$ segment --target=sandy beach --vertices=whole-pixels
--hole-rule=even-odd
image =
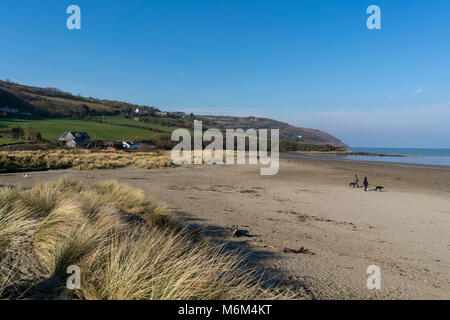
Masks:
[[[292,288],[304,299],[450,299],[450,167],[441,167],[341,161],[299,160],[285,160],[280,161],[280,173],[275,176],[260,176],[258,166],[213,166],[183,167],[153,170],[127,168],[112,170],[88,171],[66,170],[29,173],[29,179],[23,179],[23,174],[0,174],[0,184],[30,187],[39,182],[66,176],[83,179],[90,183],[114,179],[137,187],[165,203],[172,213],[181,217],[193,228],[201,227],[204,235],[218,241],[229,241],[231,247],[243,250],[254,265],[265,268],[268,275],[283,281],[280,285]],[[386,192],[365,192],[361,189],[348,188],[355,174],[362,178],[367,175],[372,186],[383,185]],[[366,269],[372,264],[381,268],[382,289],[368,291]],[[233,238],[229,229],[234,224],[244,231],[242,237]],[[298,249],[304,247],[309,254],[283,252],[284,248]]]

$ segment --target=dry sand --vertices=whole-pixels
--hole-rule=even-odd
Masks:
[[[172,212],[185,218],[192,227],[201,227],[212,240],[229,241],[232,248],[238,248],[249,254],[249,259],[255,266],[263,266],[270,276],[281,275],[285,280],[281,285],[293,288],[305,299],[450,299],[450,168],[426,166],[334,161],[305,160],[281,160],[279,174],[275,176],[260,176],[257,166],[209,166],[151,170],[129,168],[86,172],[72,170],[29,173],[30,179],[25,180],[22,174],[0,174],[0,184],[31,186],[36,183],[65,175],[84,179],[91,182],[109,179],[116,179],[139,188],[165,202]],[[368,192],[347,187],[356,172],[361,179],[367,175],[371,184],[384,186],[386,192]],[[381,268],[382,290],[368,290],[366,269],[371,264]],[[228,228],[236,224],[244,231],[245,237],[232,238]],[[295,249],[303,247],[310,250],[314,255],[281,252],[284,247]]]

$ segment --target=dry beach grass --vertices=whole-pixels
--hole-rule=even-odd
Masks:
[[[132,185],[165,202],[172,214],[180,216],[195,228],[204,229],[202,233],[213,241],[227,240],[229,247],[243,249],[248,255],[249,264],[263,268],[266,275],[283,277],[282,287],[286,284],[306,299],[448,299],[450,290],[449,256],[450,240],[448,230],[450,215],[450,168],[426,166],[304,159],[300,161],[280,160],[280,173],[275,176],[261,176],[258,166],[196,166],[151,170],[132,168],[121,168],[113,170],[82,171],[72,170],[31,173],[29,179],[23,179],[22,174],[6,174],[1,177],[4,184],[31,186],[40,181],[50,181],[63,174],[95,184],[111,178]],[[385,192],[364,192],[362,188],[354,189],[347,186],[356,172],[361,177],[368,176],[370,183],[386,186]],[[378,265],[382,271],[382,289],[373,291],[366,287],[368,265]],[[241,237],[232,238],[229,226],[237,225],[248,233]],[[310,250],[316,255],[283,253],[285,247],[297,250],[302,247]]]
[[[100,182],[89,186],[83,183],[63,178],[58,180],[40,184],[29,190],[5,189],[0,191],[0,297],[4,299],[16,298],[39,299],[105,299],[124,300],[163,299],[262,299],[283,297],[263,289],[255,273],[243,266],[243,257],[235,252],[225,252],[221,246],[212,244],[191,235],[181,226],[180,222],[167,215],[163,206],[136,189],[113,181]],[[65,290],[66,271],[72,264],[81,268],[81,290],[71,291]]]
[[[0,152],[0,173],[5,172],[39,171],[39,170],[60,169],[75,168],[81,170],[110,169],[131,166],[146,169],[150,169],[173,166],[170,156],[170,152],[166,151],[140,152],[112,151],[99,151],[95,152],[87,150],[78,149],[76,150],[58,149],[56,150],[26,151]]]

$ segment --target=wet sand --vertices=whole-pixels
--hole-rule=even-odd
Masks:
[[[229,241],[231,245],[248,253],[250,262],[268,269],[268,274],[281,274],[286,285],[297,290],[301,297],[307,299],[450,299],[450,168],[414,165],[312,160],[281,160],[279,174],[275,176],[260,176],[258,166],[209,166],[148,170],[130,168],[83,172],[71,170],[30,173],[30,179],[24,179],[22,174],[0,174],[0,184],[31,186],[38,182],[53,179],[64,175],[84,179],[89,182],[113,179],[132,185],[165,202],[172,213],[184,218],[191,227],[201,227],[204,234],[214,240]],[[383,185],[386,192],[365,191],[348,187],[356,172],[361,180],[367,175],[372,186]],[[372,264],[381,268],[381,290],[368,290],[366,269]],[[243,237],[233,238],[227,228],[235,224],[245,231]],[[284,247],[298,250],[301,246],[315,254],[283,253]]]

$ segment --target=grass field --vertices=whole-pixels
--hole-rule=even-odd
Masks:
[[[12,144],[24,142],[23,140],[17,139],[13,139],[0,137],[0,145]]]
[[[66,118],[53,118],[55,119],[37,118],[0,118],[0,134],[4,134],[8,132],[10,128],[19,126],[22,127],[32,126],[37,131],[41,133],[43,138],[52,141],[57,140],[61,134],[67,131],[79,131],[88,133],[92,140],[127,140],[136,137],[147,139],[151,137],[155,132],[150,130],[129,127],[117,126],[95,122]],[[0,144],[13,143],[9,140],[4,138],[0,140]],[[133,124],[137,123],[129,119]],[[127,119],[123,118],[123,120],[129,120]]]
[[[91,117],[91,119],[96,120],[102,121],[103,120],[108,123],[122,125],[132,126],[147,127],[145,128],[160,130],[166,132],[171,132],[176,129],[178,128],[176,127],[172,127],[154,124],[146,123],[141,121],[137,121],[118,115],[116,116],[97,116]]]

